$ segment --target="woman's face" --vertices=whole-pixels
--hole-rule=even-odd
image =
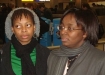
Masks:
[[[67,14],[69,15],[66,15],[63,19],[61,24],[60,24],[62,28],[62,30],[60,30],[60,33],[62,44],[70,48],[76,48],[80,47],[83,43],[85,38],[86,38],[86,33],[83,31],[81,26],[77,26],[76,20],[75,19],[73,15]]]
[[[28,16],[29,17],[25,17],[23,14],[21,19],[19,18],[18,17],[15,21],[14,19],[12,30],[15,35],[15,36],[19,42],[23,45],[24,45],[28,44],[31,40],[34,34],[35,29],[35,25],[33,24],[32,19]]]

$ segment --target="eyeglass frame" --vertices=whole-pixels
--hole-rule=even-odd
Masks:
[[[61,31],[64,29],[70,31],[70,32],[76,30],[83,30],[81,29],[77,29],[70,27],[65,27],[61,25],[58,25],[57,28],[60,32]],[[62,29],[60,29],[60,26],[62,26]],[[70,29],[69,30],[69,28],[70,28]]]

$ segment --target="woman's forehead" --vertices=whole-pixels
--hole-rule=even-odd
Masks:
[[[18,19],[22,20],[20,19],[24,18],[31,19],[31,17],[27,14],[28,15],[23,14],[21,15],[19,15],[14,17],[14,21]]]
[[[62,22],[70,23],[74,22],[72,23],[76,22],[76,20],[74,16],[75,15],[71,15],[70,14],[66,15],[63,19]]]
[[[76,15],[70,14],[67,15],[62,19],[61,24],[67,26],[76,26],[81,27],[82,26],[81,23],[78,22],[76,17],[74,16]]]

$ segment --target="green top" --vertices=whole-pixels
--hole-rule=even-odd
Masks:
[[[21,70],[22,72],[21,67],[21,59],[17,57],[16,56],[16,51],[11,43],[11,62],[12,68],[15,74],[18,75],[22,75],[22,73]],[[33,51],[30,55],[31,59],[34,65],[35,65],[36,61],[36,51],[35,47]]]

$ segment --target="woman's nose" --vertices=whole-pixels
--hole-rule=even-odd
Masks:
[[[27,28],[26,27],[22,27],[22,32],[26,32],[27,30]]]

